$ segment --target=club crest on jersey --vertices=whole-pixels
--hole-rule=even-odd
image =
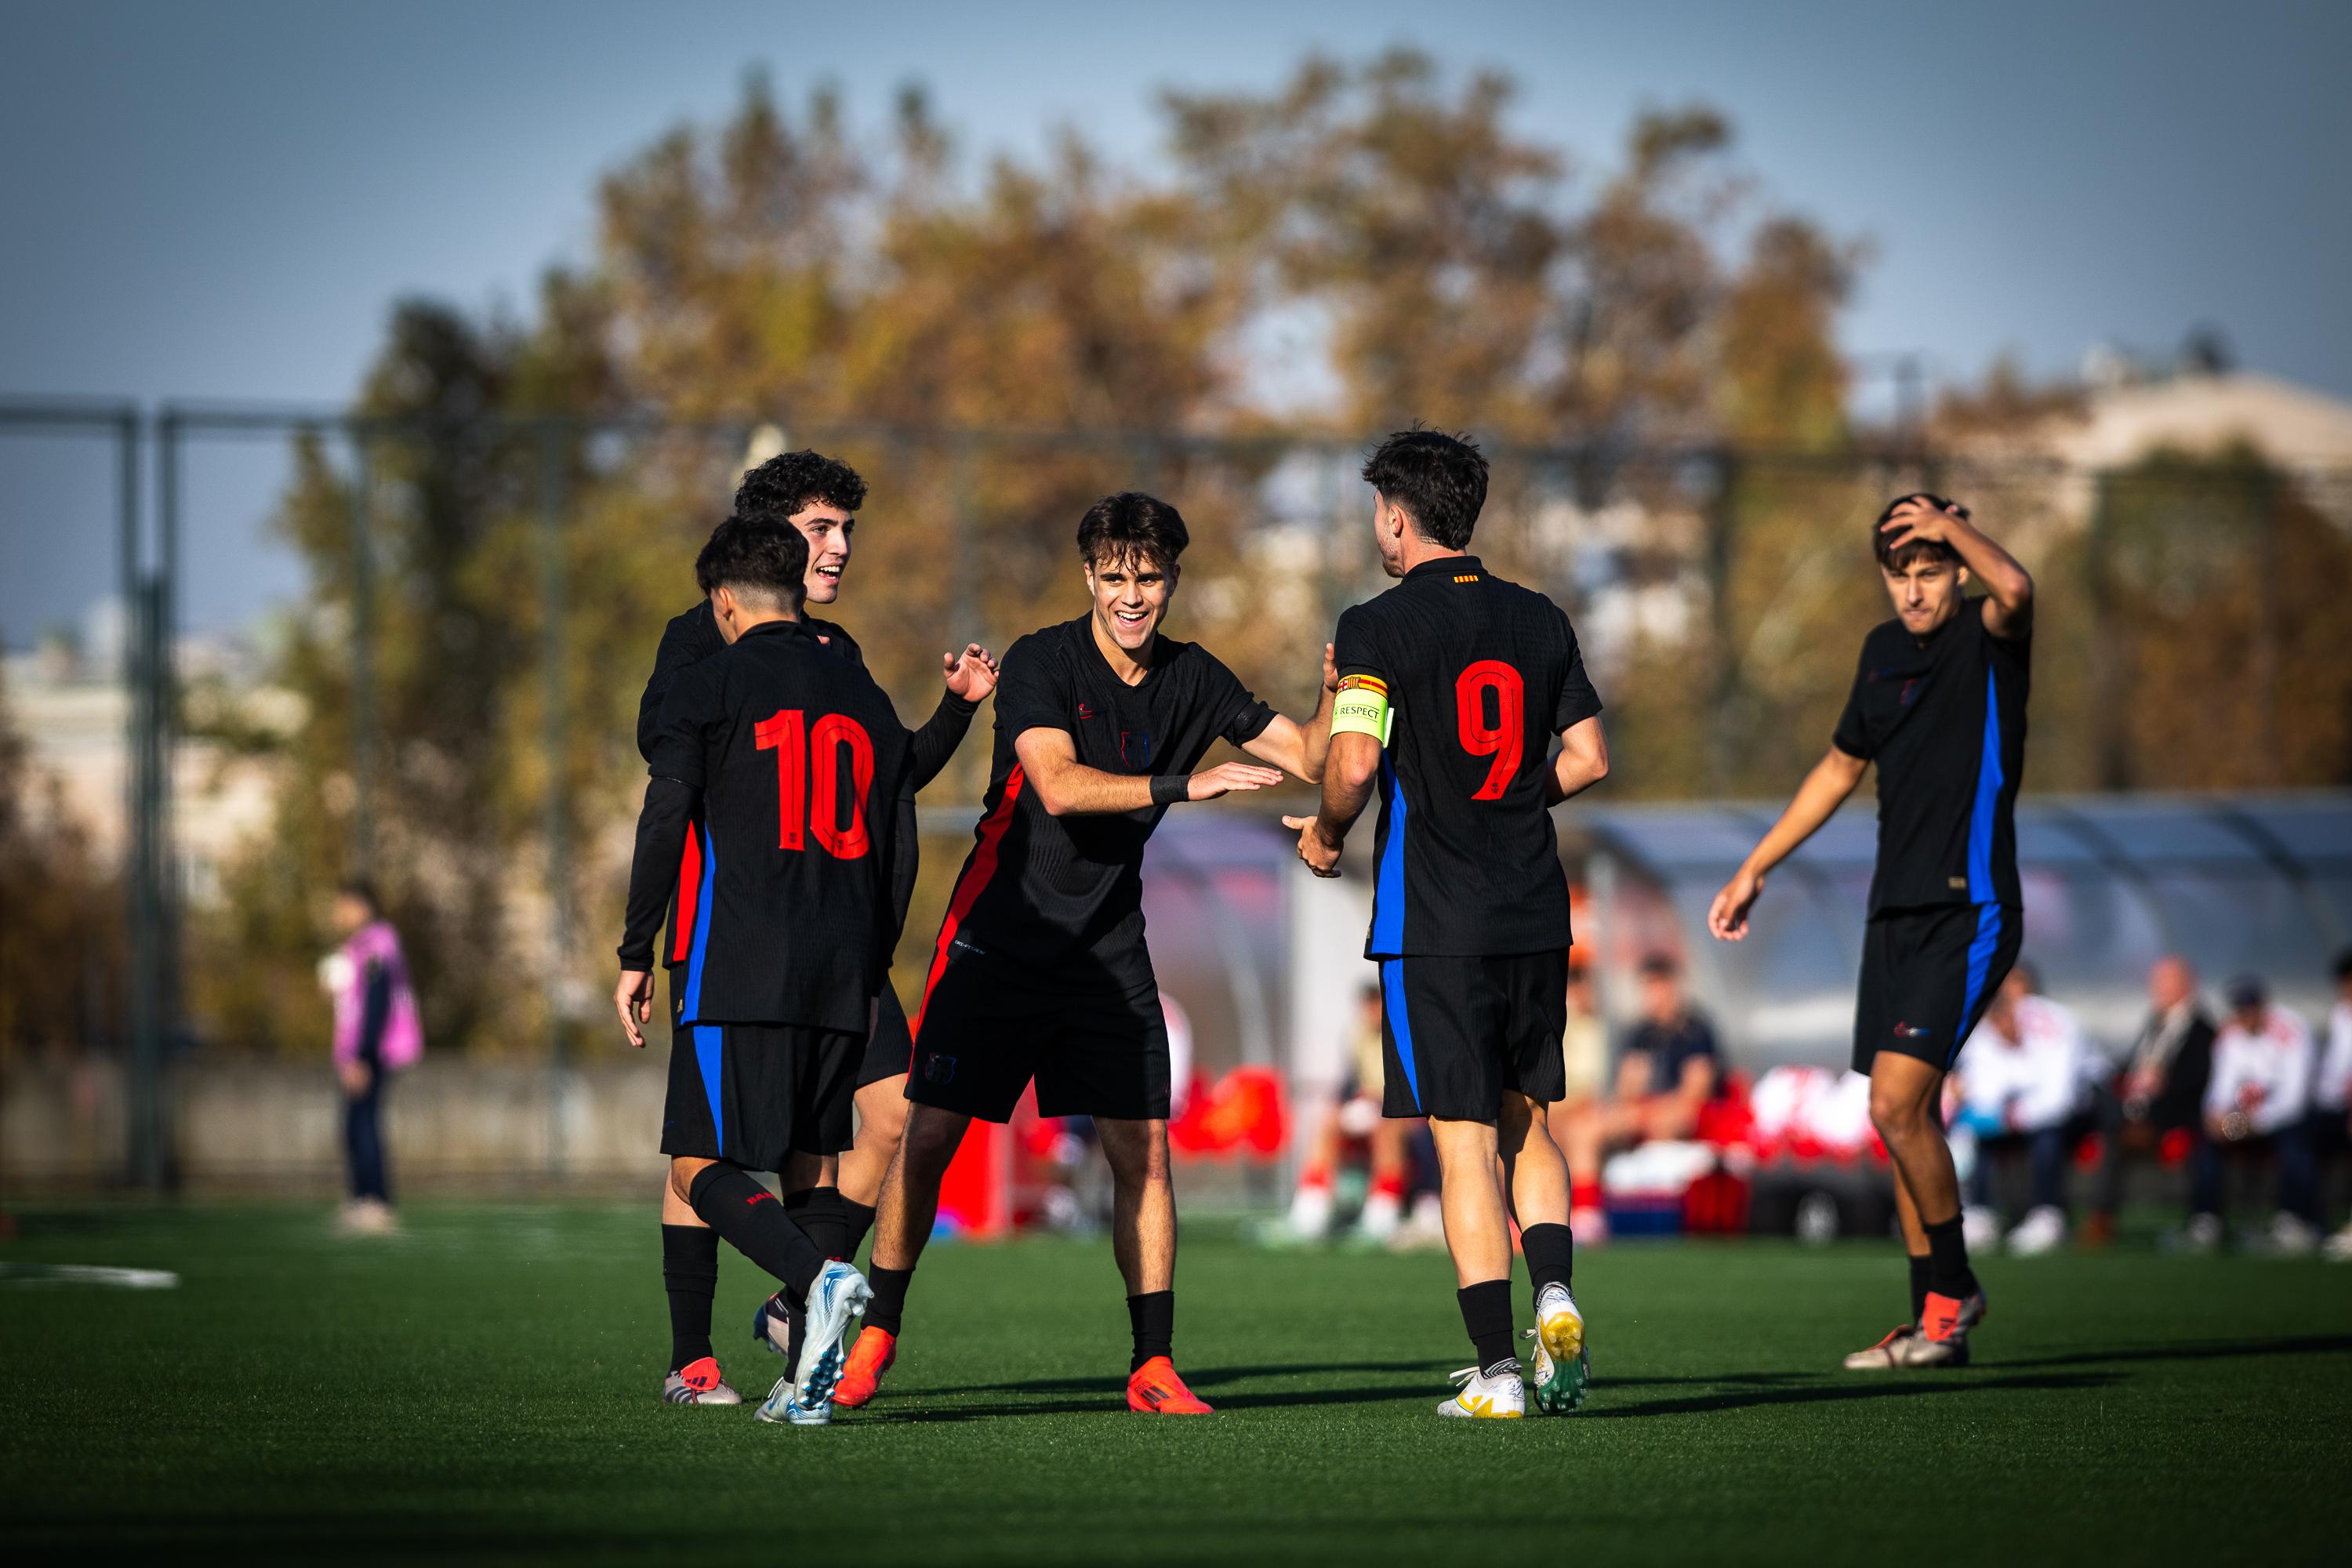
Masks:
[[[1154,736],[1149,731],[1121,731],[1119,747],[1122,761],[1134,769],[1148,769],[1152,762],[1154,751]]]
[[[955,1075],[958,1060],[955,1057],[933,1053],[926,1057],[923,1068],[925,1080],[935,1085],[943,1085],[952,1080]]]
[[[1078,719],[1083,721],[1089,721],[1098,717],[1097,712],[1089,702],[1082,700],[1078,702],[1076,710]]]

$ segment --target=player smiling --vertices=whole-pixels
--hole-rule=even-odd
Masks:
[[[907,1130],[885,1185],[870,1273],[877,1291],[836,1396],[845,1407],[865,1402],[895,1358],[908,1284],[936,1215],[940,1180],[972,1117],[1003,1123],[1034,1079],[1039,1114],[1091,1116],[1114,1179],[1114,1254],[1127,1290],[1133,1342],[1127,1399],[1136,1412],[1208,1414],[1172,1366],[1176,1229],[1166,1130],[1171,1091],[1169,1046],[1140,910],[1143,847],[1168,805],[1278,784],[1285,770],[1311,782],[1318,776],[1328,739],[1329,680],[1315,719],[1300,725],[1261,703],[1205,648],[1160,635],[1177,586],[1187,530],[1175,507],[1148,495],[1123,492],[1095,503],[1076,531],[1089,613],[1021,638],[1006,653],[998,690],[993,765],[974,845],[951,893],[918,1014]],[[1193,772],[1221,737],[1270,765],[1233,762]]]
[[[904,1078],[912,1052],[907,1020],[894,990],[883,986],[856,1075],[856,1142],[837,1159],[803,1159],[782,1175],[788,1208],[829,1257],[853,1258],[871,1223],[880,1185],[905,1120]],[[808,614],[806,606],[836,603],[851,557],[866,483],[848,464],[811,449],[781,454],[745,472],[736,491],[736,515],[787,521],[803,535],[808,553],[803,619],[815,643],[863,668],[862,650],[845,627]],[[672,1323],[671,1367],[662,1397],[677,1404],[734,1404],[740,1398],[723,1380],[710,1347],[710,1316],[717,1273],[717,1236],[666,1185],[662,1209],[664,1272]],[[963,738],[979,703],[993,689],[997,668],[987,649],[975,643],[942,659],[945,687],[934,713],[910,736],[913,787],[919,790],[943,769]],[[714,584],[703,582],[704,599],[667,623],[640,706],[637,730],[640,752],[650,762],[660,703],[680,673],[725,647],[713,610]],[[755,1317],[754,1336],[796,1360],[789,1297]]]
[[[1871,1078],[1871,1116],[1895,1167],[1897,1207],[1911,1270],[1911,1321],[1844,1363],[1854,1370],[1966,1364],[1969,1330],[1985,1316],[1986,1300],[1969,1265],[1957,1179],[1939,1110],[1944,1076],[2016,960],[2023,929],[2012,809],[2022,769],[2033,601],[2032,579],[2007,552],[1972,524],[1967,510],[1924,492],[1897,498],[1874,523],[1873,547],[1896,615],[1865,637],[1850,697],[1829,747],[1780,817],[1712,903],[1707,924],[1718,940],[1741,941],[1768,875],[1836,811],[1874,760],[1878,767],[1878,843],[1864,942],[1852,1067]],[[1967,595],[1972,579],[1988,592]]]

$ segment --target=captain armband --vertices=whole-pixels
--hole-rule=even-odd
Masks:
[[[1334,700],[1330,726],[1331,735],[1352,732],[1369,735],[1385,748],[1389,742],[1393,718],[1386,683],[1377,676],[1354,674],[1341,678]]]

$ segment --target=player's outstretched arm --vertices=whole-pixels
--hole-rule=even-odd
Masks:
[[[942,771],[964,739],[979,703],[995,689],[998,673],[997,664],[988,649],[974,642],[960,653],[942,654],[944,689],[933,713],[919,728],[910,732],[913,785],[918,790],[928,785]]]
[[[1181,800],[1205,801],[1236,790],[1255,790],[1281,783],[1280,770],[1249,763],[1227,763],[1186,775],[1118,775],[1078,763],[1072,736],[1065,730],[1033,726],[1015,738],[1014,748],[1024,774],[1045,809],[1052,816],[1121,814]]]
[[[1545,780],[1546,804],[1554,805],[1584,791],[1604,779],[1609,772],[1607,743],[1599,715],[1583,720],[1560,733],[1561,746]]]
[[[1258,736],[1244,743],[1243,749],[1251,755],[1280,768],[1310,784],[1321,782],[1329,743],[1332,706],[1339,682],[1332,647],[1328,643],[1324,649],[1322,684],[1316,713],[1304,723],[1277,713]]]
[[[1370,801],[1382,755],[1381,742],[1372,735],[1360,731],[1345,731],[1331,738],[1321,783],[1322,794],[1319,810],[1314,816],[1284,816],[1284,826],[1300,831],[1297,851],[1302,860],[1319,877],[1337,877],[1337,864],[1348,832]]]
[[[1856,785],[1868,765],[1865,760],[1849,755],[1833,745],[1808,774],[1788,807],[1711,903],[1707,929],[1719,940],[1738,942],[1746,935],[1749,910],[1764,888],[1766,876],[1830,818]]]
[[[2007,551],[1974,525],[1964,507],[1940,508],[1923,497],[1914,497],[1899,504],[1881,529],[1896,547],[1913,538],[1948,544],[1988,593],[1983,612],[1987,629],[1997,637],[2013,639],[2030,635],[2034,585],[2029,574]]]

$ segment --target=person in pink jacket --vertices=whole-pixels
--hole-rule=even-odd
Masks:
[[[423,1041],[415,995],[396,931],[383,915],[373,887],[356,879],[338,889],[332,917],[344,942],[323,967],[333,1003],[333,1056],[345,1102],[344,1132],[352,1196],[340,1222],[349,1231],[379,1232],[394,1228],[382,1129],[382,1106],[388,1076],[413,1065],[422,1054]]]

